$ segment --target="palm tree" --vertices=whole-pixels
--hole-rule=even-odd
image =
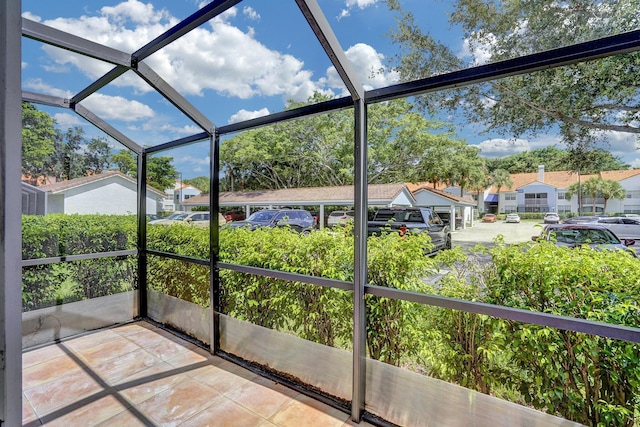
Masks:
[[[592,213],[596,213],[596,198],[599,191],[601,187],[602,178],[598,177],[591,177],[586,181],[582,184],[583,192],[591,196],[592,198]]]
[[[491,174],[492,184],[497,187],[497,192],[499,195],[501,187],[511,187],[513,184],[511,177],[508,171],[504,169],[495,169]]]
[[[602,180],[601,185],[599,191],[603,198],[604,202],[603,212],[606,212],[607,203],[609,199],[624,199],[626,196],[626,191],[619,182],[611,180]]]
[[[584,190],[581,186],[579,182],[575,182],[569,186],[565,193],[565,199],[567,200],[571,200],[574,196],[579,195],[578,200],[579,204],[578,211],[580,215],[582,211],[582,204],[584,192]],[[582,194],[578,193],[582,192]]]

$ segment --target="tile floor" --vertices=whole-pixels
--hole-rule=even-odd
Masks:
[[[107,329],[23,353],[23,426],[33,427],[38,426],[182,426],[189,427],[212,426],[324,426],[354,426],[348,415],[342,412],[206,352],[200,348],[146,322],[136,322],[111,329]]]

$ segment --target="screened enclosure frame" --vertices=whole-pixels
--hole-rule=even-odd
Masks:
[[[137,250],[79,255],[22,261],[23,266],[138,254],[139,299],[138,313],[141,318],[147,318],[147,255],[175,258],[185,262],[208,266],[210,270],[210,305],[212,312],[211,353],[220,353],[220,329],[216,314],[220,312],[220,291],[219,270],[224,269],[350,291],[353,295],[353,346],[351,419],[359,422],[365,411],[366,312],[364,296],[367,294],[496,317],[510,320],[640,343],[640,329],[493,305],[367,285],[367,109],[370,104],[457,87],[467,86],[488,81],[640,50],[640,30],[629,32],[569,46],[368,91],[364,89],[316,0],[296,0],[297,5],[349,92],[348,96],[232,124],[218,127],[158,75],[145,61],[147,57],[235,5],[242,0],[218,0],[210,3],[166,32],[130,54],[89,41],[19,16],[20,2],[4,2],[1,19],[7,33],[13,35],[3,47],[5,51],[2,73],[7,85],[2,104],[3,112],[12,119],[5,121],[3,143],[14,148],[8,154],[2,153],[5,209],[14,193],[20,195],[20,189],[15,180],[9,179],[7,165],[16,159],[15,142],[11,140],[20,128],[19,113],[7,111],[17,104],[10,92],[21,93],[21,100],[39,104],[70,109],[137,155],[137,187],[138,195]],[[354,130],[353,152],[355,160],[354,185],[354,282],[348,282],[226,263],[219,260],[218,215],[211,215],[209,259],[199,259],[148,249],[146,245],[146,178],[148,157],[152,154],[208,140],[210,151],[210,213],[219,212],[220,138],[225,135],[278,123],[345,109],[353,110]],[[82,105],[82,101],[128,71],[133,71],[200,128],[202,132],[153,147],[144,147],[132,140]],[[16,79],[12,61],[20,63],[20,49],[15,49],[16,30],[24,37],[110,63],[115,68],[69,99],[20,90],[20,78]],[[12,270],[5,237],[4,262],[6,287],[10,278],[20,277],[19,264]],[[5,334],[21,323],[13,312],[5,310]],[[20,230],[20,222],[15,220],[15,212],[3,223],[4,231]],[[5,386],[5,413],[12,411]],[[8,376],[9,365],[5,372],[5,383],[10,385],[16,381]],[[5,307],[10,304],[10,296],[3,295]]]

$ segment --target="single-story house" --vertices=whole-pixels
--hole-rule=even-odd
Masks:
[[[109,171],[104,173],[87,176],[59,182],[41,187],[39,188],[47,192],[47,213],[84,214],[113,214],[120,215],[135,214],[137,210],[137,183],[135,179],[117,171]],[[162,200],[168,196],[164,193],[147,185],[146,214],[156,214]]]

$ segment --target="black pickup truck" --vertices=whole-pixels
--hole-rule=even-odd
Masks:
[[[368,222],[368,234],[371,235],[375,233],[379,234],[387,230],[392,230],[400,233],[413,232],[428,232],[434,246],[432,253],[445,249],[452,248],[450,228],[439,216],[436,212],[429,208],[419,208],[384,208],[376,211],[372,220]]]

